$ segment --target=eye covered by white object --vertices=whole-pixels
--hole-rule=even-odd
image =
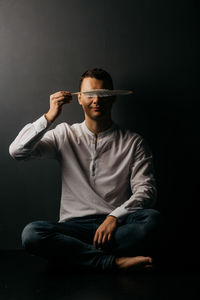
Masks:
[[[72,95],[83,94],[88,97],[106,97],[118,95],[128,95],[134,93],[130,90],[117,90],[101,89],[93,89],[95,90],[90,90],[82,92],[78,92],[72,93]]]

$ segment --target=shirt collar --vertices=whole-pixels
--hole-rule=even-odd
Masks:
[[[111,127],[104,131],[99,133],[98,135],[98,139],[101,138],[102,138],[107,135],[114,131],[116,128],[117,127],[115,123],[112,123]],[[83,121],[82,124],[83,130],[89,134],[90,136],[95,137],[97,136],[91,131],[90,131],[86,125],[85,121]]]

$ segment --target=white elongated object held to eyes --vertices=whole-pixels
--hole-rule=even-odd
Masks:
[[[117,90],[101,89],[93,89],[95,90],[90,90],[82,92],[78,92],[72,93],[72,95],[83,94],[87,96],[88,97],[106,97],[120,95],[128,95],[133,93],[133,91],[129,90]]]

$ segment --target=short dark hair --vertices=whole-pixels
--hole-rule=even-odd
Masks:
[[[113,81],[109,73],[106,71],[100,68],[95,68],[85,71],[81,76],[79,86],[79,90],[81,90],[81,87],[83,79],[88,77],[95,78],[99,80],[103,80],[104,84],[104,88],[111,89],[112,91],[113,87]]]

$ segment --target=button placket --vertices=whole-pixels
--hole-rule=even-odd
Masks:
[[[96,167],[95,158],[96,160],[96,148],[95,150],[96,139],[94,138],[93,137],[91,146],[92,150],[92,156],[90,170],[91,175],[93,179],[94,179]]]
[[[95,136],[93,136],[91,140],[91,155],[90,172],[91,179],[93,182],[94,185],[95,183],[95,181],[97,172],[98,162],[97,163],[98,154],[101,148],[102,142],[103,144],[103,139],[102,137],[98,137],[97,141]]]

